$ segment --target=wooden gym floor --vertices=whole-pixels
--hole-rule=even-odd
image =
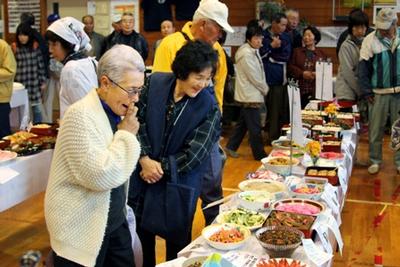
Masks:
[[[383,148],[384,154],[384,162],[381,171],[378,175],[369,175],[365,167],[354,167],[346,202],[342,214],[342,222],[341,231],[345,245],[343,255],[335,254],[334,266],[373,266],[375,256],[383,256],[383,266],[400,266],[400,175],[397,175],[396,170],[392,162],[393,154],[388,147],[389,136],[386,136]],[[47,255],[49,248],[49,240],[45,224],[43,210],[43,192],[18,205],[0,214],[0,267],[18,266],[18,259],[26,251],[32,249],[41,251],[43,255]],[[246,173],[254,170],[259,166],[259,162],[253,160],[246,138],[238,151],[242,157],[235,159],[229,157],[224,168],[223,186],[225,195],[230,194],[229,188],[237,188],[237,184],[244,179]],[[368,157],[368,142],[366,136],[362,136],[359,143],[358,154],[359,159],[366,161]],[[193,233],[194,238],[199,235],[204,225],[204,221],[201,213],[198,209],[194,222]],[[160,239],[157,243],[157,261],[162,262],[164,258],[164,242]],[[226,144],[227,137],[221,143]],[[271,147],[265,147],[269,151]]]

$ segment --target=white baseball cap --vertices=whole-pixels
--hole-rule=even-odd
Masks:
[[[222,3],[217,0],[201,0],[199,4],[199,6],[195,12],[193,18],[193,20],[202,19],[202,18],[209,19],[214,21],[218,24],[227,32],[232,33],[234,32],[233,28],[229,25],[228,20],[228,10],[227,6],[223,3]]]
[[[122,17],[122,14],[118,13],[117,14],[113,14],[112,17],[112,21],[113,23],[117,23],[121,21]]]
[[[379,29],[383,30],[387,30],[394,24],[392,23],[396,23],[398,18],[396,12],[391,8],[382,8],[378,13],[376,17],[375,24],[376,28]]]

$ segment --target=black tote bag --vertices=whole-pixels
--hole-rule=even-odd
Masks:
[[[178,183],[178,179],[176,162],[174,157],[170,157],[171,171],[171,176],[169,181],[160,181],[147,187],[144,198],[143,211],[141,221],[141,227],[146,230],[154,234],[158,235],[167,240],[176,239],[176,237],[181,237],[183,233],[187,233],[191,228],[192,220],[195,209],[195,188]]]

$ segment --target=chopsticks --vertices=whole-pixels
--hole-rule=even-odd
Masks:
[[[223,198],[210,203],[203,208],[202,210],[204,210],[221,204],[231,199],[235,194],[231,194]]]

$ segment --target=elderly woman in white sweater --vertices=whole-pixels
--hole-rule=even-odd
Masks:
[[[233,134],[230,138],[225,149],[228,155],[232,157],[239,157],[236,151],[239,147],[248,129],[249,132],[249,139],[250,145],[254,159],[259,160],[267,156],[263,144],[261,132],[261,109],[264,104],[264,96],[266,96],[269,90],[265,76],[262,61],[258,50],[262,46],[263,34],[262,28],[257,25],[251,25],[247,27],[246,36],[246,43],[240,47],[235,56],[236,62],[236,78],[234,99],[241,105],[240,116]]]
[[[62,121],[51,167],[45,199],[45,218],[50,236],[51,246],[54,251],[54,266],[135,266],[132,248],[132,241],[126,218],[126,205],[128,180],[136,165],[140,154],[140,146],[136,136],[139,126],[136,116],[136,105],[144,79],[145,64],[138,52],[126,45],[116,45],[104,54],[99,62],[98,71],[99,88],[91,90],[84,98],[70,106]]]

